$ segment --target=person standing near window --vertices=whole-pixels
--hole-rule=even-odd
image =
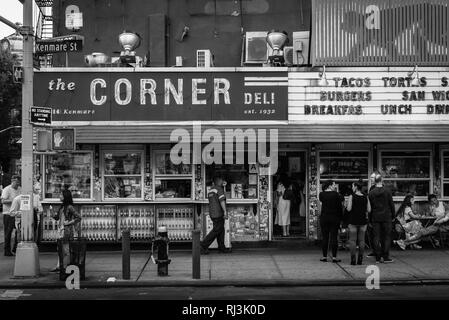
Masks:
[[[3,206],[2,210],[3,210],[4,235],[5,239],[4,246],[4,256],[13,256],[14,254],[11,248],[11,238],[13,231],[15,227],[15,217],[10,215],[10,211],[13,200],[19,195],[21,194],[20,177],[16,175],[11,177],[11,184],[4,188],[1,195],[1,198]]]
[[[69,241],[74,238],[74,236],[79,234],[79,230],[81,218],[80,214],[76,211],[73,205],[73,200],[72,196],[71,191],[66,188],[63,191],[60,198],[62,202],[62,204],[57,213],[53,215],[53,219],[55,219],[58,223],[58,246],[61,246],[61,248],[58,247],[58,253],[62,248],[62,259],[63,265],[61,266],[58,258],[58,266],[52,271],[59,271],[60,268],[64,268],[68,265],[70,257],[69,250]]]
[[[344,198],[336,191],[336,183],[332,179],[323,184],[323,191],[319,195],[319,199],[321,202],[321,209],[320,224],[322,235],[322,252],[323,256],[319,261],[327,262],[328,247],[330,245],[332,253],[332,262],[336,263],[342,260],[337,259],[338,241],[338,231],[342,219]]]
[[[352,188],[353,194],[349,196],[347,206],[346,208],[349,213],[348,225],[349,231],[349,245],[351,257],[351,265],[356,265],[356,247],[358,246],[357,264],[362,266],[365,243],[365,233],[367,228],[368,214],[371,210],[367,196],[362,193],[363,181],[360,180],[352,184]]]
[[[275,221],[275,225],[276,224],[282,227],[283,232],[283,236],[286,237],[290,235],[289,231],[290,227],[290,218],[291,200],[292,194],[291,190],[287,190],[287,182],[281,180],[278,184],[277,189],[278,196],[277,207],[277,213]]]
[[[395,209],[393,199],[391,194],[382,184],[383,179],[380,174],[376,174],[375,179],[375,186],[369,193],[369,199],[371,207],[370,222],[372,224],[374,233],[374,243],[376,254],[376,263],[382,262],[382,258],[384,263],[390,263],[394,261],[389,257],[391,242],[391,236],[393,221],[395,217]]]
[[[218,248],[221,253],[228,253],[231,251],[225,247],[224,238],[225,240],[225,226],[224,228],[225,219],[229,219],[228,218],[226,207],[226,199],[224,190],[223,185],[223,178],[216,176],[213,180],[213,185],[208,193],[209,209],[209,215],[213,223],[213,228],[207,235],[203,240],[201,244],[201,250],[202,254],[208,254],[208,248],[216,238],[217,240]]]

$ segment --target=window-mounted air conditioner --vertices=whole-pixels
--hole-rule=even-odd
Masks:
[[[284,61],[286,66],[292,66],[294,63],[294,51],[293,46],[287,46],[283,48],[284,57]]]
[[[267,43],[266,38],[268,33],[269,32],[265,31],[260,32],[246,32],[245,45],[245,64],[262,64],[267,62],[271,49]]]
[[[197,60],[197,67],[200,68],[207,68],[214,67],[213,56],[210,50],[206,49],[202,49],[204,50],[197,50],[196,56]]]

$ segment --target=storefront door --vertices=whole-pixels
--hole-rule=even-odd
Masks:
[[[273,222],[273,239],[296,239],[306,237],[307,193],[306,195],[307,171],[307,150],[302,150],[284,151],[280,150],[278,158],[278,169],[276,173],[273,177]],[[283,232],[281,224],[283,219],[279,219],[277,207],[279,197],[277,191],[277,185],[281,180],[291,192],[290,203],[290,213],[287,222],[290,221],[290,225],[289,236],[283,236]]]

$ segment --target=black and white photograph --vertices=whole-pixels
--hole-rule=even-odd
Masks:
[[[179,319],[278,319],[282,310],[300,314],[304,305],[316,313],[346,308],[343,304],[356,300],[362,303],[408,301],[445,300],[449,298],[449,1],[442,0],[0,0],[0,303],[62,300],[82,304],[100,300],[146,301],[152,310],[163,309],[167,317]],[[366,303],[365,313],[377,309]]]

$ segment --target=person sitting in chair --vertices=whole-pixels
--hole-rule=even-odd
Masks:
[[[430,205],[431,211],[431,215],[435,217],[436,219],[433,224],[426,228],[421,229],[418,233],[412,236],[406,240],[400,240],[396,242],[403,251],[407,245],[416,243],[420,241],[422,237],[429,236],[435,234],[439,231],[441,232],[445,232],[449,231],[449,213],[444,206],[444,204],[438,200],[437,196],[431,193],[428,198]]]
[[[395,231],[399,234],[404,236],[405,240],[410,239],[412,236],[418,234],[423,228],[421,222],[417,220],[421,217],[419,214],[415,214],[412,209],[414,202],[414,195],[407,195],[404,199],[401,205],[396,214],[395,225]],[[421,246],[415,243],[409,245],[415,249],[421,249]],[[404,239],[398,239],[392,242],[396,243],[400,240],[404,240]]]

